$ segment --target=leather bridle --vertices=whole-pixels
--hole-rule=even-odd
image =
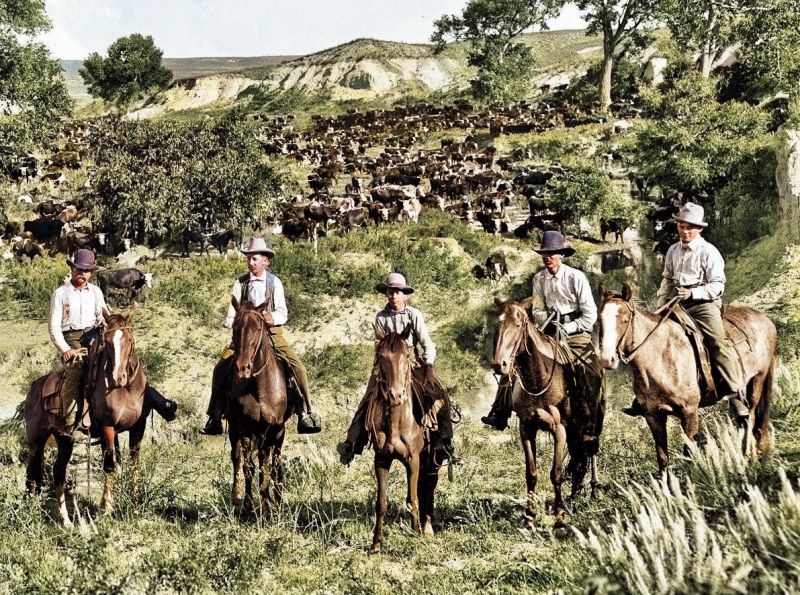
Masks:
[[[267,326],[267,322],[260,313],[255,311],[246,310],[239,313],[240,316],[254,315],[257,319],[259,323],[259,339],[253,352],[253,356],[250,361],[251,368],[254,367],[256,357],[263,347],[264,335],[264,330]],[[258,376],[265,368],[269,360],[265,357],[263,363],[260,368],[252,373],[252,377]],[[239,346],[237,341],[235,345],[236,350],[238,353]]]

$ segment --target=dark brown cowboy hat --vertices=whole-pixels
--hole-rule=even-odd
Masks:
[[[88,249],[78,249],[73,254],[72,259],[67,259],[67,263],[70,267],[85,271],[95,271],[99,269],[96,263],[96,258],[94,252]]]
[[[399,289],[405,294],[411,294],[415,291],[413,288],[407,285],[406,280],[402,274],[394,272],[389,274],[384,282],[375,286],[376,291],[380,293],[386,293],[387,290],[392,289]]]
[[[544,231],[540,248],[534,250],[540,254],[561,254],[568,257],[575,253],[575,249],[566,245],[566,238],[558,231],[554,230]]]

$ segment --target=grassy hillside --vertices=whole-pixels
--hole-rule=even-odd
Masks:
[[[496,239],[429,212],[419,223],[323,239],[316,257],[307,244],[276,240],[275,269],[286,285],[291,317],[286,331],[310,370],[314,405],[324,418],[325,432],[315,437],[298,437],[291,421],[285,450],[285,505],[282,518],[244,519],[230,505],[231,464],[225,439],[199,437],[214,362],[230,335],[222,326],[228,288],[243,266],[236,258],[159,259],[142,267],[155,274],[156,285],[136,308],[133,327],[151,382],[180,403],[179,417],[172,425],[155,418],[143,445],[143,504],[135,509],[128,499],[129,469],[123,465],[116,491],[118,511],[105,519],[97,511],[102,474],[96,449],[87,468],[86,447],[78,446],[69,472],[76,482],[69,508],[82,516],[83,527],[68,532],[57,527],[50,495],[24,499],[24,431],[17,421],[4,421],[0,433],[0,582],[6,592],[320,592],[333,593],[582,592],[591,585],[598,592],[674,592],[790,592],[800,579],[800,508],[793,490],[800,461],[791,446],[800,442],[800,375],[795,367],[781,364],[773,413],[778,449],[774,456],[754,463],[743,459],[722,407],[704,413],[705,447],[692,464],[681,458],[681,435],[676,423],[671,425],[672,483],[650,482],[655,466],[652,441],[644,422],[623,416],[618,409],[630,400],[630,378],[624,371],[609,375],[609,404],[599,466],[602,489],[597,500],[583,495],[570,503],[572,530],[555,534],[545,508],[553,497],[547,477],[552,451],[549,439],[540,435],[539,528],[522,532],[523,464],[515,423],[503,434],[486,428],[478,421],[491,402],[495,385],[488,368],[496,319],[492,295],[524,296],[539,261],[529,244]],[[424,311],[440,354],[436,368],[464,413],[454,441],[464,463],[454,468],[450,482],[444,469],[437,494],[437,536],[427,542],[411,534],[404,509],[405,477],[397,466],[392,472],[386,546],[381,556],[368,557],[375,486],[369,452],[345,469],[339,464],[334,450],[362,393],[372,361],[371,318],[383,302],[372,286],[392,269],[403,271],[417,290],[413,302]],[[0,352],[0,408],[12,412],[30,380],[56,363],[44,321],[49,293],[67,271],[63,259],[37,259],[33,266],[0,263],[0,331],[5,339]],[[512,276],[498,285],[473,279],[470,268],[498,248],[507,255]],[[578,265],[593,246],[579,243]]]

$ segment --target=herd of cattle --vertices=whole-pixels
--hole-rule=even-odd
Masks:
[[[293,116],[254,117],[262,122],[256,134],[266,155],[295,160],[312,169],[307,179],[308,192],[281,200],[279,217],[269,222],[252,221],[257,232],[267,223],[291,240],[316,238],[337,231],[344,234],[358,227],[378,226],[395,221],[417,221],[423,208],[437,209],[492,234],[510,233],[519,238],[528,238],[538,230],[563,228],[569,214],[553,209],[551,195],[554,183],[568,171],[562,164],[524,165],[517,163],[519,155],[499,156],[495,147],[484,141],[503,133],[541,132],[556,127],[606,122],[612,132],[626,129],[639,110],[630,102],[612,106],[617,120],[611,122],[588,107],[559,98],[553,101],[476,108],[465,101],[442,107],[428,104],[362,112],[351,110],[337,117],[312,116],[313,124],[307,131],[294,131]],[[84,168],[98,123],[82,122],[68,125],[51,156],[41,161],[28,154],[11,160],[7,172],[21,193],[17,201],[31,203],[30,221],[4,221],[3,241],[8,243],[2,258],[27,257],[31,259],[48,251],[69,253],[80,247],[117,254],[130,246],[128,238],[110,238],[92,225],[90,207],[80,200],[62,201],[49,198],[34,205],[33,193],[48,195],[64,181],[66,169],[85,169],[89,188],[89,168]],[[213,247],[221,253],[242,240],[240,230],[214,229],[209,223],[200,229],[188,228],[181,232],[182,254],[187,257],[195,244],[203,254]],[[654,206],[651,212],[657,251],[676,237],[669,223],[675,205],[668,200]],[[618,170],[608,175],[628,176],[632,192],[644,200],[651,200],[647,184],[632,172]],[[613,219],[601,222],[601,239],[611,232],[618,242],[631,221]],[[438,133],[441,139],[436,148],[423,148],[422,141]]]

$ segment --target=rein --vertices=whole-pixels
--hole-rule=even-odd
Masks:
[[[627,364],[632,360],[633,356],[650,338],[661,325],[664,321],[668,319],[671,312],[679,301],[677,295],[655,312],[658,313],[663,313],[654,327],[641,342],[626,354],[622,354],[621,346],[633,326],[633,321],[636,314],[636,308],[627,301],[623,301],[631,315],[628,320],[625,330],[618,341],[615,350],[623,363]]]
[[[534,356],[528,348],[528,337],[532,338],[531,327],[533,324],[530,320],[526,319],[526,323],[521,329],[515,347],[512,352],[513,356],[508,376],[513,376],[515,371],[516,363],[516,359],[519,354],[521,346],[524,341],[525,351],[529,356]],[[556,350],[556,346],[554,346],[553,362],[546,385],[539,391],[531,391],[525,385],[521,374],[517,371],[516,377],[519,381],[521,388],[526,394],[536,397],[545,394],[551,387],[557,365]]]

